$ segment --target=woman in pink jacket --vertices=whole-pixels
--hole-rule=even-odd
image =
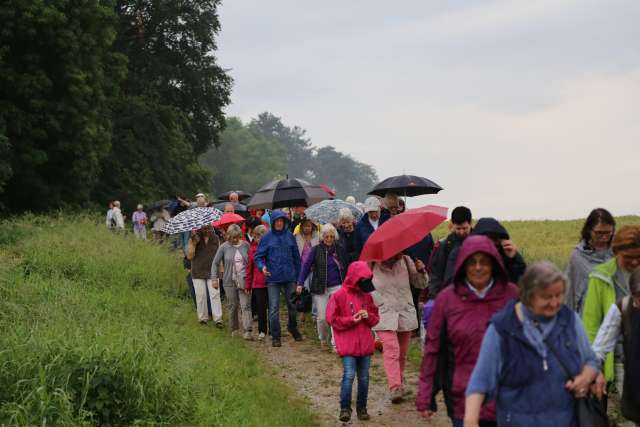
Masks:
[[[373,290],[372,273],[365,262],[357,261],[350,265],[342,287],[330,297],[326,311],[326,321],[332,326],[337,353],[342,357],[344,371],[341,385],[340,400],[341,409],[339,419],[344,422],[349,421],[351,416],[352,384],[357,373],[358,379],[358,389],[356,407],[357,416],[359,420],[366,420],[370,418],[366,409],[368,391],[370,358],[374,351],[374,341],[371,328],[377,324],[379,320],[378,310],[370,294]]]

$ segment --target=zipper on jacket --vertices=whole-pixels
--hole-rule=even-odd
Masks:
[[[548,371],[548,365],[546,357],[544,360],[543,358],[543,367],[544,371]]]

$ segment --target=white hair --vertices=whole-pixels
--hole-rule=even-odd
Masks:
[[[354,221],[354,216],[352,212],[349,208],[341,208],[339,212],[338,220],[339,222],[346,221]]]
[[[323,225],[322,226],[320,232],[320,238],[323,239],[328,234],[333,234],[333,235],[337,240],[338,238],[338,234],[336,229],[332,224],[328,223]]]

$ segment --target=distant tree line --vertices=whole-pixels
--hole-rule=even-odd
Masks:
[[[351,194],[362,201],[366,194],[377,183],[377,175],[372,167],[338,151],[333,146],[315,147],[303,128],[286,126],[281,119],[266,111],[244,125],[238,117],[228,119],[226,128],[221,136],[221,146],[211,147],[200,159],[200,164],[212,172],[212,182],[214,194],[234,189],[252,192],[268,181],[286,176],[305,179],[316,184],[326,184],[337,192],[338,197],[343,198]]]
[[[302,129],[285,127],[277,117],[266,113],[246,126],[233,118],[224,134],[226,122],[223,109],[229,104],[232,79],[216,62],[216,37],[220,27],[217,11],[219,0],[8,0],[0,3],[0,210],[5,212],[40,211],[69,207],[90,207],[118,197],[126,207],[176,194],[189,195],[198,190],[221,190],[238,186],[251,190],[262,184],[265,179],[287,174],[329,184],[346,193],[360,191],[358,186],[343,179],[340,170],[350,169],[353,176],[375,177],[374,170],[328,147],[319,149],[312,146]]]

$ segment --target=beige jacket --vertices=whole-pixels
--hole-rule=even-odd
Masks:
[[[418,323],[416,315],[416,308],[413,303],[410,285],[410,276],[407,265],[411,271],[411,275],[428,281],[426,274],[422,275],[416,271],[415,265],[410,257],[404,256],[404,262],[402,259],[396,262],[390,270],[379,263],[375,263],[372,269],[375,290],[372,294],[374,301],[378,307],[381,321],[372,329],[378,331],[411,331],[418,328]],[[421,283],[422,287],[426,283]]]

